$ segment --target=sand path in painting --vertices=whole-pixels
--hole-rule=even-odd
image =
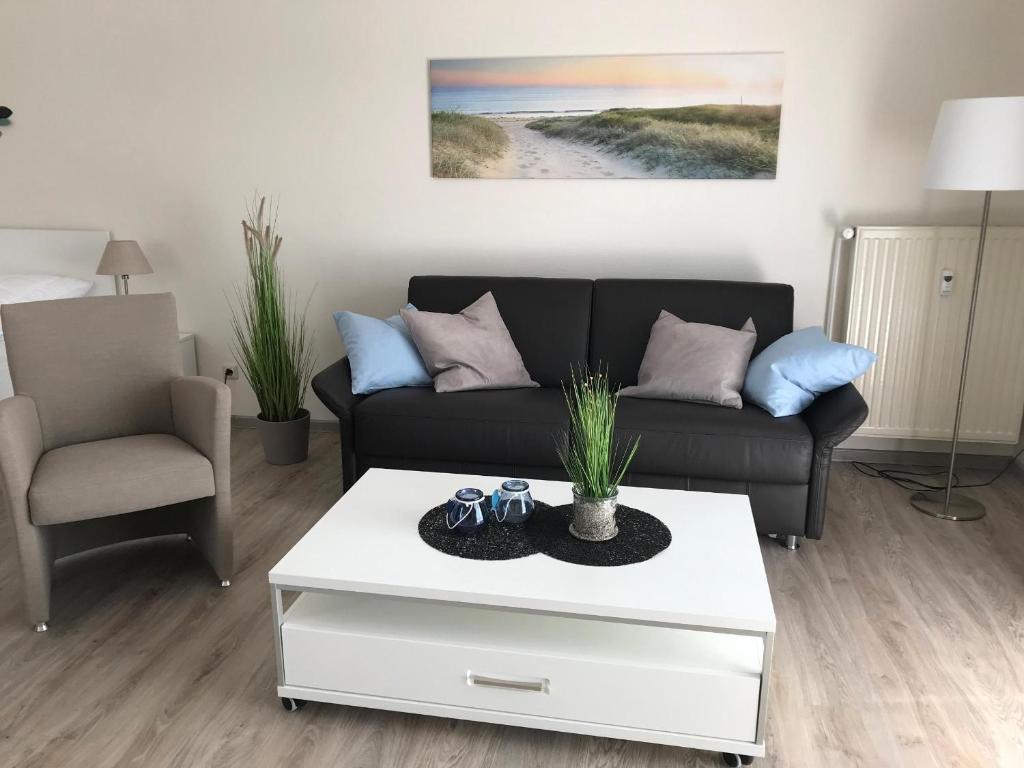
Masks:
[[[525,127],[533,118],[490,118],[505,130],[510,140],[509,146],[502,157],[483,166],[479,176],[486,178],[665,178],[664,167],[649,172],[638,162],[600,150],[596,147],[557,138],[551,138]]]

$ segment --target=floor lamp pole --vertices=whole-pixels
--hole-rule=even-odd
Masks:
[[[953,493],[954,472],[971,348],[980,284],[992,191],[986,191],[985,195],[979,241],[970,306],[960,381],[954,423],[947,481],[945,491],[923,491],[912,495],[911,502],[918,510],[934,517],[956,521],[967,521],[981,519],[986,513],[984,505],[975,499],[966,495]]]

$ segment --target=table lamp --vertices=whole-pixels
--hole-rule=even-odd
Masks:
[[[985,505],[970,496],[953,492],[954,471],[985,245],[992,191],[1024,190],[1024,97],[999,97],[949,100],[942,103],[931,143],[925,175],[925,187],[933,189],[985,191],[979,240],[954,422],[946,489],[917,492],[911,498],[911,504],[920,511],[937,518],[958,521],[977,520],[985,515]]]
[[[133,240],[112,240],[107,243],[96,273],[100,275],[111,275],[121,277],[123,284],[123,292],[126,296],[129,292],[128,281],[130,275],[151,274],[153,270],[137,242]]]

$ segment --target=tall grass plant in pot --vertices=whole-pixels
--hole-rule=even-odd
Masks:
[[[611,390],[607,373],[586,374],[573,372],[571,384],[564,389],[569,412],[569,426],[557,442],[557,451],[573,485],[573,519],[569,531],[579,539],[590,541],[605,541],[617,535],[618,530],[615,518],[619,485],[638,449],[639,437],[623,445],[616,441],[614,431],[618,392]]]
[[[259,403],[258,428],[267,461],[272,464],[294,464],[305,460],[308,455],[310,416],[303,403],[315,363],[312,339],[305,326],[306,305],[300,311],[293,296],[285,293],[277,260],[283,238],[277,233],[277,213],[270,210],[265,198],[254,198],[242,223],[248,266],[247,282],[237,289],[236,304],[232,309],[233,351],[241,371],[250,384]]]

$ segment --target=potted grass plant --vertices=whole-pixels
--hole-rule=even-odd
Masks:
[[[557,442],[556,449],[573,486],[573,519],[569,529],[573,536],[586,541],[606,541],[618,534],[615,516],[617,505],[618,487],[638,449],[639,437],[624,446],[614,439],[614,429],[618,392],[611,389],[606,371],[590,375],[574,371],[570,385],[564,389],[569,412],[569,426]]]
[[[232,308],[233,350],[240,369],[255,393],[260,409],[257,425],[267,461],[272,464],[294,464],[305,460],[308,455],[310,416],[303,403],[315,362],[312,339],[305,326],[305,307],[300,311],[293,297],[285,293],[277,260],[282,241],[277,232],[276,213],[268,210],[266,198],[254,198],[242,223],[248,266],[247,282],[237,289],[237,304]]]

